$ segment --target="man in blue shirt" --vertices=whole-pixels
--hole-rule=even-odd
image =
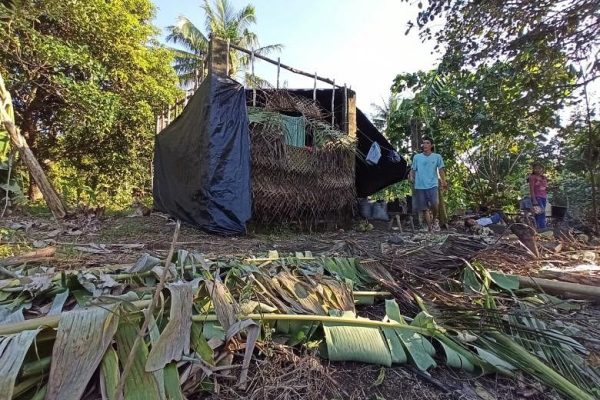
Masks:
[[[414,183],[413,210],[416,212],[422,212],[427,223],[429,232],[433,231],[433,222],[437,219],[439,203],[438,186],[443,189],[447,186],[445,178],[444,164],[441,155],[433,152],[433,140],[429,137],[424,137],[422,143],[423,152],[414,156],[409,176],[409,180]]]

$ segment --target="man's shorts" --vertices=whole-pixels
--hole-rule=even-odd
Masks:
[[[422,189],[414,189],[414,194],[412,199],[413,203],[413,211],[416,212],[423,211],[434,207],[438,207],[439,204],[438,187],[432,187],[434,188]]]

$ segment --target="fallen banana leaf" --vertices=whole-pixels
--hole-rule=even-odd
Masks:
[[[62,311],[64,305],[70,293],[68,289],[64,291],[55,296],[50,309],[47,315],[50,316],[56,315],[60,315]]]
[[[230,326],[236,322],[236,315],[238,312],[237,306],[231,295],[227,289],[219,279],[214,280],[216,281],[206,280],[205,283],[208,293],[211,298],[219,321],[225,330],[228,330]]]
[[[194,288],[192,283],[179,283],[169,285],[168,287],[171,293],[171,305],[169,321],[157,341],[153,345],[148,357],[145,368],[147,372],[159,370],[172,361],[180,361],[183,354],[189,354],[192,309],[194,292]]]
[[[92,375],[98,366],[117,329],[119,318],[117,306],[104,308],[96,307],[90,309],[76,310],[61,314],[56,340],[53,349],[47,397],[68,400],[79,400],[82,396],[87,385]]]
[[[176,363],[169,363],[164,369],[164,382],[166,398],[170,400],[185,400],[184,396],[181,389],[180,379]]]
[[[203,328],[201,323],[197,322],[192,322],[191,332],[191,336],[190,340],[192,349],[199,355],[201,359],[210,365],[214,362],[214,353],[212,348],[208,344],[203,334]]]
[[[159,386],[159,384],[154,374],[145,371],[145,365],[147,361],[148,353],[147,343],[143,342],[136,346],[136,351],[131,369],[125,381],[124,392],[124,398],[130,400],[161,400]],[[123,322],[120,323],[116,333],[116,339],[118,358],[126,361],[131,351],[139,330],[139,323]]]
[[[109,347],[104,355],[101,365],[100,372],[100,389],[103,400],[117,400],[118,397],[116,392],[120,376],[118,355],[112,347]]]
[[[392,358],[380,331],[379,327],[354,326],[347,323],[351,319],[357,319],[353,313],[348,312],[339,317],[347,322],[345,323],[327,322],[323,322],[323,327],[327,344],[326,353],[327,358],[333,361],[352,361],[391,366]]]
[[[0,337],[0,400],[11,400],[15,391],[15,383],[17,375],[25,358],[26,354],[35,338],[40,330],[29,330],[16,334],[12,336]],[[37,383],[38,377],[33,378]]]
[[[246,343],[244,358],[242,363],[242,367],[238,384],[241,389],[245,388],[250,361],[260,332],[259,324],[249,319],[248,319],[234,323],[228,330],[226,339],[229,341],[243,330],[247,330]]]

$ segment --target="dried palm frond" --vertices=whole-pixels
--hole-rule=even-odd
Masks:
[[[395,300],[386,300],[384,320],[361,318],[359,307],[354,307],[353,288],[375,289],[386,280],[393,282],[398,279],[378,263],[338,257],[315,257],[306,253],[281,258],[275,252],[264,258],[208,260],[198,254],[179,250],[176,261],[162,269],[159,260],[145,257],[128,273],[121,270],[76,272],[27,276],[18,267],[10,269],[18,278],[0,282],[0,304],[12,313],[1,312],[0,332],[0,369],[4,372],[3,393],[13,393],[14,399],[39,398],[46,393],[63,398],[76,398],[84,392],[113,399],[122,394],[113,392],[125,360],[133,353],[133,362],[123,388],[125,397],[182,399],[184,394],[194,393],[231,380],[248,387],[248,393],[258,396],[260,391],[254,379],[263,382],[262,371],[250,367],[254,346],[267,351],[257,340],[262,326],[263,340],[292,345],[320,343],[319,354],[333,361],[357,361],[387,365],[409,363],[423,371],[431,371],[435,365],[442,363],[474,373],[497,373],[511,376],[517,368],[572,398],[589,399],[599,396],[600,377],[586,362],[587,348],[571,334],[573,327],[553,322],[556,303],[548,303],[546,297],[518,293],[518,282],[509,277],[487,271],[481,263],[470,263],[463,272],[463,282],[454,282],[459,293],[445,287],[445,304],[440,304],[435,289],[418,287],[402,293],[429,295],[424,300],[414,297],[422,312],[404,312]],[[148,332],[139,334],[141,320],[151,301],[145,293],[170,271],[171,280],[181,280],[162,292],[151,316]],[[69,310],[58,315],[46,315],[49,310],[64,307]],[[34,278],[43,285],[25,287]],[[323,370],[315,366],[315,375],[323,377]],[[411,282],[396,283],[404,290]],[[28,310],[22,307],[24,302],[32,305]]]
[[[311,147],[296,147],[285,144],[284,125],[284,115],[258,108],[249,108],[252,147],[251,154],[252,169],[253,215],[254,221],[264,225],[299,223],[301,228],[311,228],[322,221],[344,222],[352,215],[355,199],[354,154],[354,142],[346,135],[317,120],[301,117],[305,119],[306,132],[310,133],[313,142]]]

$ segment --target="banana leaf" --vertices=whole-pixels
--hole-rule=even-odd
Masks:
[[[147,372],[159,370],[172,361],[180,361],[183,354],[189,354],[192,309],[194,292],[194,287],[192,283],[181,283],[167,286],[171,293],[171,304],[168,323],[155,344],[154,342],[145,366]]]
[[[159,383],[155,374],[145,371],[145,365],[147,361],[148,353],[147,344],[143,341],[136,348],[134,356],[134,361],[130,371],[127,376],[124,388],[124,397],[128,400],[161,400],[161,392]],[[130,321],[124,321],[120,323],[115,336],[118,356],[119,360],[126,360],[133,347],[134,342],[139,330],[139,323],[135,323]]]
[[[96,307],[89,309],[82,309],[63,313],[60,320],[56,339],[53,349],[47,397],[68,400],[80,400],[90,379],[100,363],[117,329],[119,318],[117,305],[104,308]]]
[[[100,369],[100,389],[103,400],[117,400],[118,397],[116,391],[120,377],[119,362],[116,351],[111,347],[109,347],[103,357]]]
[[[352,361],[383,365],[389,367],[392,363],[392,358],[389,350],[379,328],[373,327],[358,326],[334,322],[324,322],[323,327],[327,344],[326,355],[329,360],[336,361]],[[350,319],[356,318],[355,314],[350,312],[345,312],[340,316]]]
[[[0,400],[12,400],[14,391],[16,379],[28,351],[33,341],[39,332],[39,330],[29,330],[10,336],[0,337]],[[39,379],[37,376],[33,379]]]

